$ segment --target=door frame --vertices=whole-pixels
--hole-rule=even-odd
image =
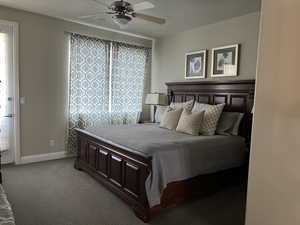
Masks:
[[[13,128],[13,137],[14,153],[13,151],[14,156],[14,160],[15,164],[19,164],[20,162],[21,155],[20,144],[20,110],[19,89],[19,24],[16,22],[4,20],[0,20],[0,24],[4,25],[8,25],[12,27],[13,31],[13,57],[12,64],[13,86],[14,99],[13,104],[14,110],[14,114],[13,121],[14,119]]]

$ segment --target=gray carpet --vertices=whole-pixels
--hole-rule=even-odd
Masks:
[[[73,163],[74,159],[65,159],[19,166],[7,166],[3,169],[4,187],[11,203],[15,214],[17,225],[138,225],[144,223],[137,219],[131,209],[117,197],[88,175],[73,168]],[[244,225],[245,197],[245,188],[238,186],[233,186],[213,195],[178,206],[162,210],[152,218],[151,224],[162,225]]]

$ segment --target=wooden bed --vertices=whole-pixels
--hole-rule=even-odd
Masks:
[[[132,208],[137,216],[145,222],[149,221],[152,214],[161,208],[164,208],[173,204],[178,204],[196,196],[203,195],[216,191],[218,188],[236,181],[241,175],[241,168],[233,169],[207,175],[201,175],[197,177],[179,182],[175,182],[168,184],[162,195],[160,205],[150,208],[148,202],[145,187],[145,182],[151,171],[151,157],[145,157],[140,154],[127,151],[116,144],[102,138],[92,137],[83,131],[78,129],[78,154],[74,168],[85,171],[129,204]],[[253,105],[255,85],[255,80],[243,80],[241,81],[221,81],[185,82],[167,83],[169,99],[169,101],[180,102],[184,102],[193,99],[199,102],[211,104],[215,104],[226,103],[225,111],[243,112],[245,115],[240,127],[239,134],[244,137],[249,147],[251,137],[252,116],[251,112]]]

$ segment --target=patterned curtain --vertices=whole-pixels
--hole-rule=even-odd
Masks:
[[[109,101],[109,58],[110,44],[109,42],[72,33],[70,43],[71,43],[70,50],[70,63],[69,98],[69,113],[68,136],[68,146],[69,150],[74,151],[76,150],[76,133],[73,128],[79,128],[83,129],[89,126],[93,126],[100,121],[104,123],[108,123]]]
[[[77,34],[71,34],[70,59],[69,101],[69,110],[67,142],[67,147],[69,151],[76,152],[77,145],[75,128],[79,128],[84,129],[91,126],[102,126],[114,124],[126,124],[138,122],[140,113],[142,112],[142,103],[146,78],[150,69],[151,49],[116,42],[106,41]]]
[[[151,57],[151,49],[117,42],[112,42],[112,49],[111,92],[111,103],[112,123],[117,124],[122,123],[124,124],[137,122],[142,111],[142,103],[146,78],[145,77],[148,73]]]

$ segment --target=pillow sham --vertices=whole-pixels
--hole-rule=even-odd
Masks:
[[[191,101],[183,102],[172,102],[170,105],[171,108],[176,109],[181,108],[185,108],[189,110],[192,110],[194,104],[194,100],[189,100]]]
[[[186,133],[186,134],[190,134],[195,136],[199,135],[201,123],[202,123],[204,114],[204,111],[192,113],[190,110],[184,109],[181,115],[177,126],[176,131]]]
[[[211,136],[215,134],[216,129],[217,125],[225,104],[212,105],[195,102],[192,112],[199,112],[204,111],[204,117],[200,127],[200,133],[204,135]]]
[[[156,123],[160,123],[162,121],[164,114],[169,107],[170,106],[162,106],[158,105],[156,110],[155,117],[155,121]]]
[[[242,120],[244,116],[244,113],[240,113],[240,114],[234,126],[232,133],[232,135],[238,136],[239,130],[240,125]]]
[[[243,113],[235,112],[223,112],[219,120],[216,131],[216,134],[222,135],[226,135],[228,136],[233,135],[237,136],[238,134],[240,124],[244,114]]]
[[[169,107],[166,112],[165,112],[162,120],[160,124],[161,129],[162,128],[166,128],[171,130],[175,130],[178,124],[178,122],[182,113],[183,109],[184,108],[174,109],[170,107]]]

